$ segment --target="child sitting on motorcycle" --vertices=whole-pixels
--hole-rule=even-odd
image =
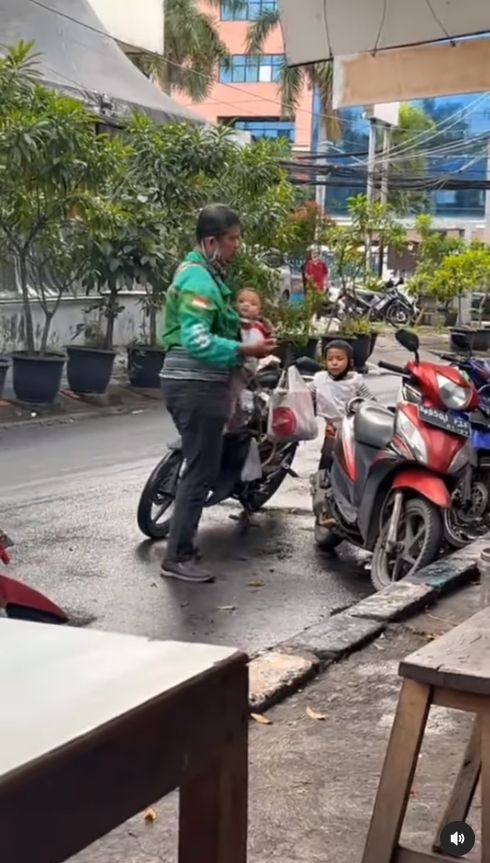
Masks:
[[[353,370],[353,352],[351,346],[348,342],[339,339],[329,343],[325,353],[325,370],[315,374],[311,386],[317,414],[325,419],[325,437],[322,449],[318,471],[324,471],[330,468],[332,458],[333,448],[337,432],[345,415],[347,404],[354,398],[366,399],[375,401],[374,397],[364,382],[363,376]]]

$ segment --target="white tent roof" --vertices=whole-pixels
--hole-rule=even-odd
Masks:
[[[136,68],[109,34],[86,0],[0,0],[0,46],[13,45],[21,41],[35,43],[34,51],[41,54],[39,68],[46,82],[81,99],[100,111],[102,97],[107,97],[113,107],[115,115],[121,117],[135,110],[148,114],[158,122],[179,121],[206,122],[203,118],[162,92]]]
[[[332,57],[426,43],[445,39],[490,32],[490,0],[300,0],[277,0],[284,34],[288,64],[295,65],[325,60]]]

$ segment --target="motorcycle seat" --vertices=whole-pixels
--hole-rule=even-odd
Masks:
[[[354,437],[357,442],[363,444],[380,449],[386,446],[392,439],[394,432],[395,417],[393,413],[386,408],[371,402],[366,402],[361,404],[356,413],[354,419]]]

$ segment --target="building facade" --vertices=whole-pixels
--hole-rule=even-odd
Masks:
[[[212,90],[205,101],[195,104],[180,94],[173,94],[182,103],[193,108],[212,122],[220,121],[251,134],[253,138],[271,138],[286,137],[297,150],[309,150],[311,145],[313,110],[313,93],[307,85],[303,88],[294,120],[282,116],[280,92],[278,84],[281,66],[284,61],[284,45],[280,26],[272,32],[264,45],[263,53],[255,56],[246,54],[246,41],[250,23],[265,10],[277,10],[277,0],[249,0],[239,13],[232,11],[223,0],[218,11],[203,0],[200,4],[203,11],[215,18],[220,35],[228,47],[232,58],[230,68],[223,67],[218,70]]]
[[[90,5],[112,37],[119,41],[123,49],[138,49],[163,54],[164,25],[164,7],[163,0],[138,0],[136,15],[133,3],[121,3],[116,0],[90,0]]]

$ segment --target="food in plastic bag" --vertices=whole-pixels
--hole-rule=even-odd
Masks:
[[[271,395],[268,419],[268,436],[272,441],[283,442],[304,441],[316,439],[318,433],[318,429],[311,392],[295,366],[290,366],[282,375],[277,387]]]

